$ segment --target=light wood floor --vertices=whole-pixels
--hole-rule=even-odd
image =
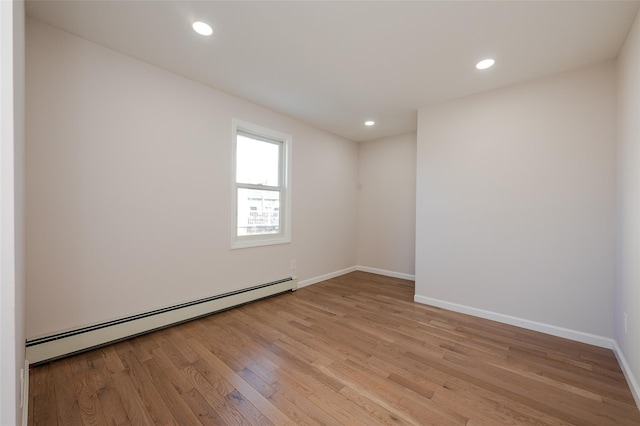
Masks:
[[[295,425],[312,424],[345,425],[409,424],[418,425],[640,425],[640,415],[612,351],[414,303],[412,282],[357,272],[302,289],[35,368],[30,375],[29,424],[76,425],[210,424],[215,425]]]

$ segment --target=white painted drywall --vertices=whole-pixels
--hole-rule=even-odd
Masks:
[[[22,1],[9,2],[3,0],[0,4],[0,203],[0,382],[0,425],[22,425],[21,392],[21,370],[24,365],[25,350],[24,345],[25,328],[24,315],[24,294],[23,250],[24,246],[23,217],[23,187],[24,103],[24,5]]]
[[[415,191],[416,173],[416,133],[411,133],[359,144],[358,225],[358,250],[357,257],[359,266],[410,275],[415,275]]]
[[[291,259],[298,261],[295,273],[302,280],[351,267],[356,264],[357,175],[358,145],[290,118],[139,61],[34,20],[27,19],[27,202],[27,337],[31,337],[254,285],[291,275]],[[232,117],[293,135],[292,244],[230,250],[230,173]]]
[[[419,110],[417,151],[416,280],[416,299],[424,297],[611,339],[613,335],[613,311],[616,97],[614,63],[605,63]]]
[[[640,15],[638,15],[618,58],[618,153],[617,162],[618,174],[617,223],[615,309],[615,339],[635,379],[635,392],[636,400],[640,406],[640,225]],[[624,313],[627,314],[628,329],[626,333],[624,327]]]

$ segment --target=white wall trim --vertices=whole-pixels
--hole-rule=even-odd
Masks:
[[[637,406],[640,410],[640,386],[627,362],[625,357],[622,351],[617,342],[614,339],[613,344],[613,350],[620,365],[623,373],[626,379]]]
[[[304,287],[324,281],[349,273],[356,271],[358,267],[354,266],[340,270],[319,276],[299,281],[298,284],[298,288]]]
[[[16,334],[19,326],[19,308],[16,304],[17,277],[16,248],[16,197],[16,164],[15,151],[19,143],[17,139],[18,132],[16,119],[19,113],[15,109],[17,90],[17,77],[15,73],[16,41],[17,23],[15,17],[17,2],[8,1],[0,1],[0,175],[0,348],[0,413],[0,424],[5,425],[19,424],[19,407],[20,395],[18,395],[19,381],[18,373],[20,361],[17,357],[20,336]]]
[[[381,269],[365,266],[358,265],[356,268],[359,272],[360,271],[377,274],[391,277],[396,278],[408,280],[415,281],[415,275],[404,273],[392,271]]]
[[[418,295],[414,295],[414,301],[416,302],[434,306],[495,321],[520,327],[588,344],[610,349],[614,349],[614,340],[609,338],[592,334],[547,324],[512,316],[467,306]]]
[[[232,185],[231,210],[232,225],[231,230],[231,249],[236,249],[290,243],[291,241],[291,194],[292,190],[291,179],[292,162],[291,158],[292,146],[292,136],[287,134],[234,118],[232,118],[232,157],[231,162],[232,168],[231,181]],[[241,236],[237,235],[238,206],[237,191],[242,188],[251,189],[264,189],[245,183],[236,182],[237,150],[239,133],[249,134],[264,137],[274,143],[280,143],[279,186],[267,185],[263,187],[280,193],[280,201],[281,227],[279,233],[274,234],[252,235]]]
[[[28,359],[25,359],[24,368],[22,376],[23,379],[21,400],[22,404],[22,426],[27,426],[28,422],[28,408],[29,396],[30,370],[29,366],[30,366]]]
[[[415,281],[415,275],[391,271],[375,268],[357,265],[352,267],[347,268],[326,274],[319,276],[299,281],[298,284],[298,288],[300,288],[334,278],[352,272],[359,271],[408,280]]]

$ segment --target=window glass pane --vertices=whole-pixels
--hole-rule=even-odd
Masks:
[[[279,179],[279,168],[280,148],[281,144],[267,142],[251,138],[244,135],[238,134],[237,137],[236,160],[236,182],[250,184],[259,184],[271,186],[280,186]]]
[[[237,236],[278,234],[280,231],[280,195],[279,191],[238,188],[237,193]]]

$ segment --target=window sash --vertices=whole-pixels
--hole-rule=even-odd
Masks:
[[[284,191],[268,189],[263,187],[258,189],[252,188],[246,188],[243,186],[238,186],[236,195],[238,208],[242,204],[246,209],[241,210],[237,208],[236,227],[236,237],[241,238],[245,237],[276,236],[281,235],[283,230],[283,225],[282,204],[284,196]],[[243,190],[250,191],[259,191],[263,194],[252,194],[261,198],[253,199],[254,203],[262,205],[262,208],[251,206],[251,199],[246,199],[252,195],[250,192],[243,196],[239,195]],[[265,198],[265,193],[272,193],[277,194],[277,198]],[[269,232],[269,228],[277,227],[277,232]],[[260,228],[265,228],[265,232],[259,232],[253,233]],[[275,216],[277,216],[277,222],[272,221]]]
[[[291,189],[290,184],[290,165],[291,136],[233,119],[233,130],[232,171],[233,175],[232,185],[233,189],[231,243],[231,249],[286,243],[291,242],[291,220],[290,213],[291,209],[290,196]],[[237,176],[238,162],[237,154],[238,136],[242,136],[259,141],[278,145],[278,185],[254,184],[239,181]],[[278,232],[268,232],[263,234],[241,235],[239,228],[247,225],[240,222],[239,211],[241,199],[238,193],[242,190],[271,191],[278,193],[278,199],[277,206],[272,205],[269,213],[272,218],[277,207],[278,224]],[[265,210],[255,216],[264,219],[270,217]],[[251,216],[251,210],[245,201],[246,214],[245,218]]]
[[[236,183],[240,183],[248,185],[259,185],[282,188],[284,185],[286,176],[285,172],[286,156],[284,141],[260,136],[261,135],[238,130],[235,135],[234,148],[236,149],[235,164],[235,174],[234,179]],[[253,184],[249,182],[240,180],[238,178],[238,172],[240,159],[237,154],[238,136],[242,136],[256,141],[275,145],[278,149],[277,158],[278,163],[277,166],[277,174],[278,185],[273,185]]]

